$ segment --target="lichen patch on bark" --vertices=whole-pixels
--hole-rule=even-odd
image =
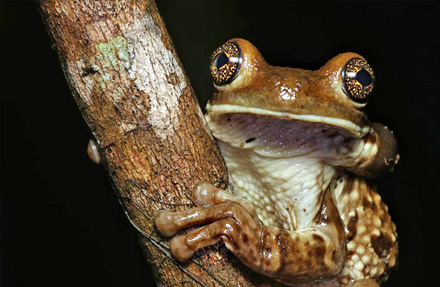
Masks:
[[[105,94],[114,100],[117,101],[121,99],[124,91],[118,85],[121,81],[121,77],[114,77],[115,73],[122,73],[130,68],[133,51],[132,45],[122,36],[118,36],[106,42],[101,42],[95,45],[96,53],[94,56],[87,60],[86,70],[90,72],[99,74],[99,76],[96,83],[101,91],[110,90],[113,92]],[[93,90],[97,90],[95,86]]]

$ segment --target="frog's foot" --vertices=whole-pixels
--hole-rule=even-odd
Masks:
[[[371,279],[362,279],[354,282],[350,285],[348,286],[351,287],[380,287],[379,284],[375,281]]]
[[[199,207],[183,211],[177,212],[162,211],[158,212],[155,218],[155,225],[158,232],[162,235],[168,237],[174,236],[170,243],[170,249],[173,256],[180,261],[186,261],[198,250],[222,240],[231,251],[247,250],[246,245],[249,244],[249,238],[258,238],[257,233],[261,229],[261,225],[256,213],[251,204],[243,199],[206,183],[202,183],[194,188],[193,193],[193,200]],[[178,230],[198,224],[208,224],[200,228],[192,231],[185,235],[173,236]]]

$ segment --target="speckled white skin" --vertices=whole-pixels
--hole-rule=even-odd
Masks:
[[[294,230],[307,226],[316,215],[320,207],[317,203],[322,192],[321,188],[326,189],[335,174],[335,168],[321,164],[317,159],[304,157],[280,158],[263,157],[252,150],[237,149],[219,141],[220,148],[225,159],[231,179],[239,195],[253,203],[262,222],[268,226],[280,227],[289,230]]]

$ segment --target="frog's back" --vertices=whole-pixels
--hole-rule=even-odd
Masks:
[[[376,192],[374,187],[365,180],[347,175],[343,175],[334,182],[332,187],[339,211],[345,226],[348,256],[344,269],[339,276],[339,280],[342,284],[346,284],[353,279],[372,278],[379,282],[383,281],[387,276],[389,271],[396,265],[398,249],[396,229],[395,225],[391,220],[387,205],[381,200],[381,196]]]

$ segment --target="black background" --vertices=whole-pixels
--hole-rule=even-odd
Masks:
[[[384,123],[393,129],[398,140],[401,160],[395,171],[377,181],[378,187],[397,225],[400,238],[400,264],[385,286],[430,286],[430,280],[438,274],[438,235],[439,187],[439,115],[438,106],[440,93],[439,50],[440,5],[433,2],[359,2],[227,1],[157,1],[180,57],[203,107],[212,91],[208,63],[211,51],[231,37],[243,37],[254,43],[271,64],[315,69],[340,52],[349,51],[357,52],[366,57],[376,71],[377,83],[374,94],[367,108],[370,119]],[[34,286],[41,283],[47,286],[154,286],[150,271],[137,245],[136,233],[125,218],[102,168],[91,163],[86,155],[87,129],[66,84],[63,73],[34,3],[30,1],[1,3],[1,286]]]

